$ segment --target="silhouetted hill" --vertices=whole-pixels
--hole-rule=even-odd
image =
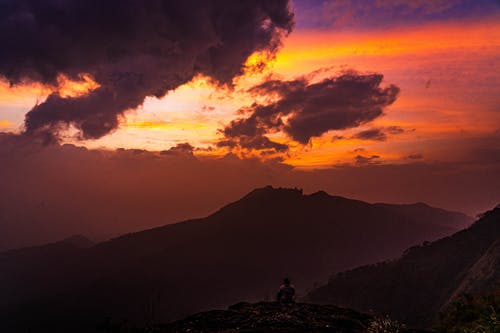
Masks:
[[[375,204],[375,206],[384,208],[396,213],[401,214],[407,218],[415,220],[451,228],[455,230],[466,228],[473,222],[471,218],[460,212],[451,212],[438,208],[429,206],[429,205],[419,202],[421,203],[395,205],[391,204],[379,203]]]
[[[62,281],[59,279],[61,271],[72,272],[76,264],[75,259],[79,257],[84,251],[94,245],[90,240],[80,235],[76,235],[60,241],[44,245],[0,252],[0,288],[1,292],[0,303],[0,308],[11,306],[13,301],[17,303],[22,303],[23,301],[44,295],[48,292],[53,292],[65,285],[71,284],[70,274],[67,281]]]
[[[21,267],[15,263],[17,257],[4,254],[0,263],[0,293],[3,297],[0,322],[10,329],[34,328],[54,332],[54,322],[63,330],[65,323],[70,323],[73,331],[76,323],[81,323],[82,331],[90,331],[95,323],[105,317],[126,318],[134,322],[166,321],[207,309],[223,307],[241,300],[253,301],[272,298],[283,276],[291,277],[301,293],[318,281],[324,281],[333,272],[398,256],[408,246],[441,237],[449,233],[453,228],[434,223],[436,219],[412,217],[391,210],[394,205],[381,206],[329,195],[322,191],[304,196],[301,190],[266,187],[251,192],[240,200],[226,206],[207,218],[192,220],[123,236],[85,249],[71,250],[61,249],[63,259],[58,261],[42,256],[32,262],[27,258]],[[460,225],[469,218],[454,213],[444,214],[440,209],[437,214]]]
[[[305,298],[309,301],[328,304],[333,303],[364,311],[369,309],[388,314],[394,318],[415,325],[424,326],[429,325],[435,320],[438,313],[463,293],[480,294],[488,294],[500,287],[500,207],[486,213],[470,227],[453,235],[434,242],[408,249],[400,259],[362,267],[335,275],[328,284],[313,291]]]

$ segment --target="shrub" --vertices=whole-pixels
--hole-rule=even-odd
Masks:
[[[487,296],[478,296],[474,297],[465,295],[451,305],[445,312],[441,314],[438,329],[439,332],[455,333],[496,333],[500,332],[500,310],[499,306],[500,294],[498,290],[495,294]]]
[[[390,317],[384,316],[386,317],[377,317],[370,323],[370,327],[368,329],[368,333],[397,333],[402,332],[405,327],[405,325],[389,318]]]

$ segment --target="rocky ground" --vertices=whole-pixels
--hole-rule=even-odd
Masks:
[[[378,318],[351,310],[334,306],[300,303],[285,305],[272,302],[263,302],[252,304],[243,302],[231,306],[226,310],[215,310],[199,313],[178,321],[160,326],[159,331],[163,333],[178,333],[182,332],[199,333],[221,333],[244,332],[248,333],[267,332],[309,332],[313,333],[334,332],[341,333],[382,332],[415,333],[424,331],[409,330],[399,324],[383,318]]]

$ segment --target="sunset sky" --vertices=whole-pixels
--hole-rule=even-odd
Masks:
[[[295,1],[296,28],[285,40],[275,59],[265,60],[266,68],[259,74],[249,68],[245,74],[234,79],[234,88],[219,88],[210,83],[208,78],[200,75],[161,98],[149,97],[135,110],[128,111],[120,120],[120,126],[110,134],[95,140],[76,140],[74,131],[70,130],[64,133],[64,141],[93,148],[132,148],[162,151],[185,141],[198,149],[196,155],[222,155],[228,153],[228,148],[216,146],[221,137],[220,130],[238,115],[238,110],[253,103],[257,97],[246,92],[252,85],[263,81],[269,76],[290,80],[318,70],[324,71],[318,77],[335,76],[344,71],[353,70],[362,73],[381,73],[384,77],[383,85],[395,84],[401,91],[395,102],[386,108],[383,115],[362,125],[340,130],[330,130],[304,144],[295,141],[282,132],[272,133],[276,141],[289,144],[290,150],[277,154],[285,163],[298,167],[329,167],[336,164],[356,162],[356,156],[379,156],[372,162],[383,163],[407,163],[415,160],[436,161],[456,161],[464,158],[463,153],[477,138],[495,134],[500,129],[500,87],[499,68],[500,46],[500,8],[496,1],[361,1]],[[23,127],[24,116],[35,104],[44,100],[53,89],[39,84],[20,84],[12,87],[4,80],[0,89],[0,125],[3,131],[20,131]],[[81,73],[84,82],[73,82],[60,77],[59,93],[71,96],[84,93],[98,86],[87,73]],[[259,151],[237,151],[240,156],[259,155]],[[260,58],[256,53],[247,62],[250,66]],[[356,138],[356,133],[362,132],[375,134]]]
[[[127,75],[134,75],[134,66],[140,66],[146,78],[144,93],[129,98],[130,86],[119,86],[112,94],[128,97],[126,110],[117,109],[109,119],[103,110],[113,104],[96,104],[86,96],[108,92],[109,78],[103,76],[101,67],[87,65],[84,58],[97,59],[100,50],[84,50],[95,31],[77,47],[66,52],[64,44],[55,50],[63,56],[78,59],[72,68],[65,59],[36,68],[40,62],[50,58],[52,43],[40,42],[40,59],[24,59],[21,49],[34,40],[23,32],[17,37],[3,34],[0,38],[4,45],[0,57],[0,131],[17,135],[48,133],[57,146],[66,143],[111,153],[119,148],[146,150],[158,157],[163,152],[187,151],[200,161],[226,160],[230,157],[275,165],[302,174],[297,178],[281,175],[256,181],[226,195],[203,212],[255,185],[276,181],[279,185],[300,186],[312,191],[322,189],[367,200],[424,201],[474,214],[500,201],[498,186],[500,173],[500,3],[495,0],[373,0],[340,0],[304,1],[294,0],[289,8],[294,14],[294,25],[271,17],[260,22],[262,29],[273,28],[273,35],[263,44],[243,35],[235,45],[242,49],[255,42],[245,50],[249,55],[237,71],[212,74],[209,68],[184,76],[182,57],[152,62],[144,58],[126,59]],[[384,190],[368,183],[364,190],[356,181],[361,173],[400,167],[393,175],[398,179],[414,178],[415,185],[425,174],[427,191],[416,191],[410,184],[407,192]],[[11,16],[0,14],[4,27],[27,21],[26,13],[16,7]],[[351,184],[338,185],[332,179],[352,168]],[[91,124],[105,123],[104,128],[89,128],[85,106],[97,115]],[[178,80],[161,88],[158,97],[153,97],[156,81],[173,79]],[[51,106],[76,105],[75,119],[70,111],[50,111]],[[315,181],[304,180],[303,172],[314,172]],[[444,182],[443,169],[451,170],[452,178]],[[185,50],[195,50],[202,42],[197,40]],[[420,171],[413,175],[413,168],[427,168],[434,171]],[[462,192],[460,199],[449,197],[454,192]],[[41,36],[45,38],[52,33],[49,26]],[[327,176],[318,176],[318,172],[327,172]],[[180,72],[171,74],[178,66]],[[224,56],[233,56],[230,50]]]

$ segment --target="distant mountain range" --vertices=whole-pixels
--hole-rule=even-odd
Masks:
[[[282,278],[286,276],[291,278],[302,295],[314,285],[326,280],[331,274],[358,266],[397,257],[408,247],[448,235],[471,223],[471,218],[459,213],[445,211],[422,204],[404,205],[372,204],[330,195],[322,191],[305,196],[301,190],[266,187],[251,192],[240,200],[224,207],[211,216],[126,235],[95,245],[81,237],[43,246],[9,251],[0,254],[0,319],[2,332],[30,330],[55,332],[70,327],[72,331],[91,332],[104,317],[123,318],[139,323],[166,321],[207,309],[223,307],[242,300],[254,301],[273,298]]]
[[[392,317],[418,327],[428,326],[435,322],[438,313],[442,311],[460,296],[466,294],[476,295],[500,293],[500,206],[486,213],[470,227],[453,235],[434,242],[409,248],[399,260],[383,262],[340,273],[333,277],[328,284],[309,293],[305,299],[311,302],[341,305],[363,311],[373,310],[379,313],[387,313]]]

